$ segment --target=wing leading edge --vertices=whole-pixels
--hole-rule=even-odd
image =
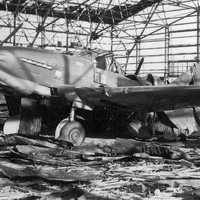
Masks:
[[[75,93],[77,94],[84,103],[90,106],[99,106],[110,105],[116,107],[120,109],[124,109],[134,111],[143,111],[148,112],[170,110],[189,107],[200,106],[200,86],[194,86],[196,85],[188,86],[177,86],[173,85],[157,86],[141,86],[119,87],[114,88],[104,87],[85,87],[75,88],[71,86],[67,85],[60,88],[56,88],[60,97],[64,95],[68,99],[74,99]],[[51,92],[52,88],[42,86],[40,87],[34,85],[31,90],[26,93],[24,89],[22,93],[26,94],[37,94],[43,96],[55,96]],[[0,84],[0,92],[5,93],[15,91],[21,92],[18,88],[4,85]]]
[[[81,99],[91,104],[104,104],[104,105],[108,104],[122,108],[135,111],[146,111],[150,112],[155,111],[171,110],[180,108],[191,107],[200,105],[200,86],[181,86],[168,85],[164,86],[138,86],[124,87],[108,88],[104,87],[98,88],[76,88],[77,93]]]

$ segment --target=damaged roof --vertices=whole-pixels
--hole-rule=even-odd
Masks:
[[[0,2],[0,10],[5,10],[13,12],[19,12],[29,14],[37,14],[43,16],[48,16],[52,17],[65,18],[73,20],[78,20],[99,23],[103,23],[113,25],[115,25],[126,19],[151,6],[157,3],[159,3],[163,0],[141,0],[130,4],[125,2],[121,4],[112,4],[111,5],[112,1],[108,2],[107,6],[97,6],[92,5],[97,1],[84,0],[86,1],[78,1],[79,3],[70,0],[66,1],[59,1],[54,0],[50,1],[44,0],[39,0],[35,1],[29,0],[5,0]],[[37,13],[36,12],[37,9]]]

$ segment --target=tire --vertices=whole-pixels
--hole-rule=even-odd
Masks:
[[[74,146],[78,146],[82,144],[85,138],[85,130],[81,124],[82,123],[80,123],[76,121],[71,122],[65,121],[65,123],[60,130],[59,136],[58,139],[67,141],[72,143]]]

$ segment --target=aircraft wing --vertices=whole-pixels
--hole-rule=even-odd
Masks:
[[[138,86],[124,87],[108,88],[104,87],[96,88],[77,88],[75,89],[80,98],[85,101],[92,104],[104,104],[135,111],[145,111],[149,112],[156,111],[170,110],[187,107],[198,106],[200,105],[200,86],[186,86],[167,85],[163,86]]]

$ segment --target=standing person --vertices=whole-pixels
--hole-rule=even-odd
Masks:
[[[196,85],[200,85],[200,66],[198,57],[195,57],[194,61],[195,59],[195,61],[192,68],[191,69],[192,74],[193,78],[192,76],[193,80],[193,84]]]

